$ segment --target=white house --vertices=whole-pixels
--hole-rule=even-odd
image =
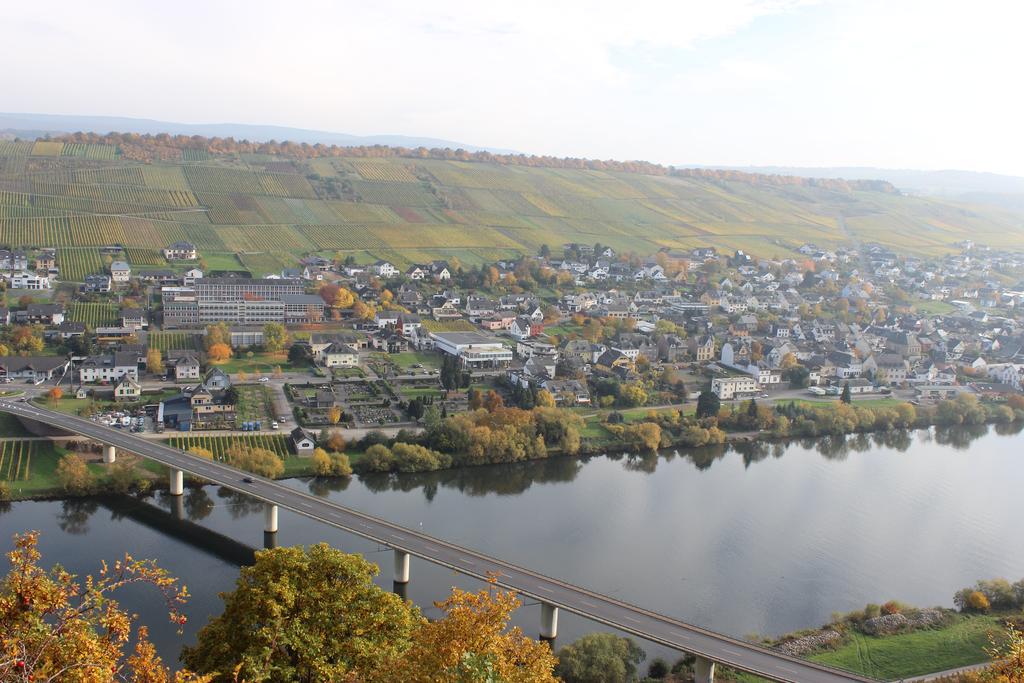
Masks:
[[[40,275],[28,272],[19,272],[9,275],[10,289],[42,290],[51,288],[50,280],[48,276]]]
[[[114,261],[110,267],[111,280],[116,283],[124,283],[130,281],[131,271],[131,267],[127,262],[121,261]]]
[[[370,269],[376,275],[383,278],[391,278],[397,276],[400,271],[392,264],[383,260],[379,260],[373,264]]]
[[[741,395],[753,395],[757,393],[759,389],[759,385],[755,379],[749,376],[734,376],[732,377],[716,378],[712,379],[711,387],[711,391],[717,395],[723,400],[729,400]]]

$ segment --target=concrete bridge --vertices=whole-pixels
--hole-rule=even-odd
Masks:
[[[836,670],[730,637],[564,582],[284,486],[278,482],[247,474],[225,464],[212,461],[78,417],[51,411],[27,402],[0,400],[0,411],[56,427],[103,443],[103,462],[114,463],[118,447],[168,466],[170,473],[170,494],[183,495],[185,472],[263,501],[265,508],[265,533],[272,536],[279,530],[278,511],[281,507],[393,549],[395,584],[409,583],[413,556],[478,579],[496,576],[498,585],[541,603],[540,637],[550,639],[556,638],[559,610],[564,610],[641,638],[696,657],[696,680],[702,683],[713,682],[716,664],[786,683],[831,683],[874,680],[859,675]]]

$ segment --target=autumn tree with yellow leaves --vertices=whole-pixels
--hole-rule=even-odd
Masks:
[[[186,589],[151,561],[137,560],[127,555],[110,566],[104,564],[98,574],[81,580],[59,567],[47,570],[39,566],[38,532],[14,535],[14,550],[7,554],[11,569],[0,582],[0,681],[67,681],[77,683],[106,683],[110,681],[137,683],[175,683],[209,681],[183,672],[173,674],[165,667],[149,641],[146,626],[135,626],[133,617],[120,608],[112,595],[134,585],[149,585],[158,591],[166,603],[171,621],[180,625],[186,623],[181,608],[188,595]],[[132,652],[127,651],[132,640],[136,643]]]

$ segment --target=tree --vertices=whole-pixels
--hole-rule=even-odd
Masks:
[[[185,647],[181,659],[193,670],[214,675],[216,681],[342,681],[381,669],[408,648],[412,631],[421,619],[418,610],[393,593],[383,591],[372,582],[379,568],[358,555],[345,554],[323,543],[308,546],[257,551],[255,565],[242,568],[234,591],[222,594],[225,610],[200,630],[195,647]]]
[[[62,387],[53,387],[47,392],[47,396],[50,403],[56,405],[60,400],[64,394]]]
[[[332,468],[332,463],[329,455],[323,448],[316,448],[311,457],[311,463],[314,473],[318,476],[327,476],[331,474]]]
[[[10,335],[11,344],[16,351],[28,354],[32,354],[39,353],[44,347],[41,328],[38,326],[16,326]]]
[[[67,492],[78,495],[90,492],[94,485],[94,478],[85,461],[77,455],[68,453],[61,458],[56,468],[56,478],[61,487]]]
[[[845,404],[852,404],[852,397],[849,382],[845,382],[843,386],[842,392],[840,396],[840,401]]]
[[[193,446],[188,449],[188,452],[196,456],[209,460],[213,460],[213,452],[208,449],[196,446]]]
[[[643,385],[639,382],[631,382],[621,387],[619,395],[619,402],[624,406],[641,406],[647,403],[648,399],[648,395]]]
[[[208,356],[211,362],[218,363],[226,361],[231,357],[232,353],[231,347],[229,345],[222,343],[217,343],[208,347]]]
[[[293,364],[297,365],[311,362],[312,360],[311,348],[306,343],[293,343],[289,348],[288,357],[288,361]]]
[[[226,345],[230,351],[231,343],[231,336],[229,327],[226,323],[222,322],[207,326],[206,330],[205,345],[208,351],[213,346],[219,344]]]
[[[787,380],[792,388],[803,388],[807,387],[809,383],[810,373],[806,367],[800,365],[796,365],[785,370],[785,376]]]
[[[456,683],[557,683],[552,671],[557,662],[548,645],[525,636],[518,627],[507,629],[511,613],[521,605],[514,593],[495,589],[493,582],[489,588],[473,593],[454,588],[450,597],[436,606],[445,614],[441,619],[434,621],[421,621],[413,633],[411,646],[387,666],[380,669],[369,680],[381,683],[396,681],[442,681]]]
[[[966,674],[965,681],[969,683],[1018,683],[1024,680],[1024,634],[1011,623],[1007,627],[1005,637],[1000,638],[995,636],[991,638],[992,645],[986,651],[990,658],[992,663],[980,672],[971,672]]]
[[[708,418],[717,416],[721,408],[721,402],[719,396],[710,390],[706,390],[701,392],[698,398],[695,414],[698,419]]]
[[[147,369],[151,374],[158,375],[164,374],[165,370],[162,358],[162,353],[158,348],[150,347],[147,351]]]
[[[288,344],[289,340],[287,330],[283,324],[275,322],[270,322],[265,324],[263,329],[264,343],[264,348],[271,353],[276,353],[284,349]]]
[[[483,406],[488,412],[493,413],[505,406],[501,396],[495,390],[489,390],[483,400]]]
[[[183,625],[186,618],[179,610],[187,597],[187,591],[151,561],[139,561],[127,556],[111,566],[105,565],[99,574],[81,580],[58,566],[48,571],[39,566],[38,532],[14,536],[14,550],[7,555],[11,568],[0,584],[0,681],[124,681],[134,683],[164,683],[209,680],[196,678],[184,671],[174,676],[165,668],[148,639],[148,630],[144,625],[135,626],[135,618],[121,609],[112,597],[121,589],[145,585],[153,587],[161,594],[172,623]],[[134,652],[128,655],[124,650],[134,641]]]
[[[234,442],[225,452],[227,462],[234,467],[268,478],[275,478],[281,476],[284,472],[284,463],[275,453],[267,449],[258,448]]]
[[[542,389],[538,391],[534,402],[536,407],[545,408],[554,408],[556,404],[554,396],[546,389]]]
[[[333,299],[329,302],[333,307],[346,309],[353,307],[356,301],[355,295],[349,290],[345,288],[339,288],[334,294]]]
[[[329,433],[326,442],[327,448],[334,452],[341,452],[345,450],[346,444],[344,437],[340,431],[335,430]]]
[[[328,410],[328,414],[327,414],[329,422],[334,425],[338,424],[341,419],[342,415],[342,410],[340,407],[332,405]]]
[[[628,683],[632,681],[639,665],[645,657],[645,652],[631,639],[617,636],[611,633],[599,633],[588,634],[559,650],[556,674],[567,683],[591,683],[598,680],[604,683]]]

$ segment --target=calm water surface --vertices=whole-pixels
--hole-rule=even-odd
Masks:
[[[636,458],[564,459],[418,475],[367,477],[346,482],[294,480],[287,483],[375,515],[584,586],[730,635],[775,634],[824,623],[830,614],[893,598],[920,605],[950,605],[955,590],[980,578],[1003,576],[1015,580],[1024,577],[1024,538],[1017,524],[1024,481],[1024,436],[1017,430],[946,430],[750,446]],[[164,621],[154,593],[139,589],[122,595],[122,603],[144,617],[163,656],[171,662],[209,616],[222,610],[218,592],[230,589],[249,547],[262,545],[262,508],[244,498],[213,486],[189,491],[184,498],[185,526],[173,518],[171,498],[22,502],[0,508],[0,545],[9,550],[12,532],[39,529],[44,560],[83,574],[126,551],[137,557],[153,558],[190,587],[189,622],[183,637]],[[385,563],[380,585],[390,588],[390,552],[365,541],[282,510],[278,544],[326,542]],[[453,585],[475,589],[478,583],[414,558],[408,596],[430,612],[430,601],[442,599]],[[602,627],[568,615],[561,615],[559,644]],[[531,635],[538,631],[539,607],[527,604],[515,619]],[[662,654],[660,648],[644,643],[649,653]]]

